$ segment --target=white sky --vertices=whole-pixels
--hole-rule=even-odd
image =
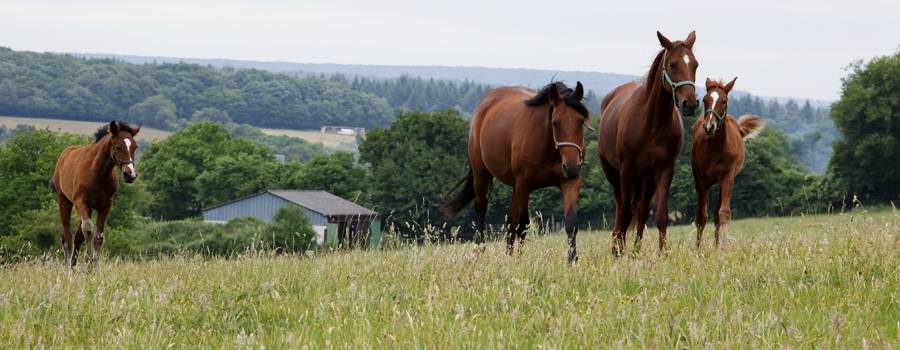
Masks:
[[[596,71],[643,75],[658,45],[654,32],[658,29],[674,40],[684,38],[691,29],[697,30],[696,56],[701,63],[697,79],[739,76],[737,88],[760,95],[837,99],[845,67],[852,61],[893,53],[900,47],[900,0],[817,1],[813,0],[677,1],[646,3],[639,1],[505,1],[473,0],[435,1],[390,0],[372,1],[324,0],[291,1],[128,1],[62,1],[32,0],[28,1],[0,1],[0,44],[17,50],[144,55],[322,63],[476,66]]]

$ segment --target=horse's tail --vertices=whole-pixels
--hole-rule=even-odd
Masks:
[[[452,218],[469,203],[473,200],[475,195],[474,188],[474,175],[472,169],[470,168],[465,176],[455,185],[451,191],[453,191],[463,185],[462,189],[455,193],[452,197],[448,197],[443,204],[439,207],[439,211],[448,219]]]
[[[738,118],[737,122],[740,133],[743,139],[748,139],[752,138],[756,136],[760,133],[763,128],[765,123],[760,117],[753,115],[745,114]]]
[[[52,177],[49,181],[48,179],[48,184],[51,190],[55,193],[59,192],[58,191],[54,183]]]

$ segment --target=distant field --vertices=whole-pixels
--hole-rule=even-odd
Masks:
[[[506,256],[503,242],[489,243],[479,255],[470,244],[412,246],[382,251],[357,251],[315,254],[311,257],[252,255],[229,259],[181,257],[142,261],[107,260],[98,273],[87,273],[81,265],[73,273],[63,269],[58,251],[49,258],[0,267],[0,348],[254,348],[579,349],[631,348],[670,349],[733,349],[900,348],[900,215],[895,209],[870,213],[735,220],[728,249],[715,251],[708,240],[701,252],[693,249],[694,230],[687,226],[671,227],[669,253],[658,257],[654,230],[645,235],[644,249],[632,257],[612,258],[609,231],[582,232],[578,238],[580,261],[575,267],[566,264],[565,236],[558,234],[531,238],[516,256]]]
[[[13,128],[19,125],[31,125],[39,129],[48,128],[54,131],[61,131],[83,135],[92,135],[103,124],[99,122],[78,121],[54,119],[0,116],[0,125]],[[319,130],[299,130],[259,128],[264,133],[270,135],[295,137],[303,139],[311,143],[320,143],[329,148],[353,151],[356,149],[356,140],[354,136],[348,136],[333,134],[322,135]],[[143,127],[136,138],[151,141],[167,138],[171,132],[147,127]]]
[[[18,125],[30,125],[40,129],[46,128],[53,131],[66,132],[83,135],[92,135],[104,124],[100,122],[77,121],[54,119],[33,118],[0,116],[0,124],[9,128],[14,128]],[[161,130],[148,127],[142,127],[140,133],[135,137],[140,140],[144,140],[153,141],[165,138],[172,133]]]
[[[265,133],[269,135],[297,137],[304,139],[312,143],[320,143],[329,148],[349,150],[355,150],[356,146],[356,140],[355,136],[350,136],[334,134],[323,134],[318,130],[301,130],[279,129],[259,128]]]

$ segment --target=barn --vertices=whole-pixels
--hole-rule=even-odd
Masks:
[[[316,241],[321,246],[328,246],[357,248],[377,247],[380,240],[380,223],[378,213],[325,191],[277,190],[270,190],[209,207],[203,210],[204,221],[214,223],[226,223],[232,219],[244,217],[254,217],[269,223],[281,208],[290,205],[297,205],[303,209],[317,234]]]

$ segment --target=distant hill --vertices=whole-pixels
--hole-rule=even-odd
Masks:
[[[276,62],[217,59],[178,58],[170,57],[103,54],[84,54],[78,53],[73,55],[89,58],[110,58],[131,63],[192,63],[217,67],[250,68],[282,73],[315,74],[331,75],[335,74],[379,78],[397,78],[401,76],[419,77],[427,79],[469,81],[491,85],[516,85],[538,87],[545,85],[553,79],[574,83],[578,79],[589,89],[602,96],[616,86],[639,78],[638,76],[612,73],[577,71],[563,71],[532,69],[453,66],[409,66],[377,65],[320,64],[310,63]]]

